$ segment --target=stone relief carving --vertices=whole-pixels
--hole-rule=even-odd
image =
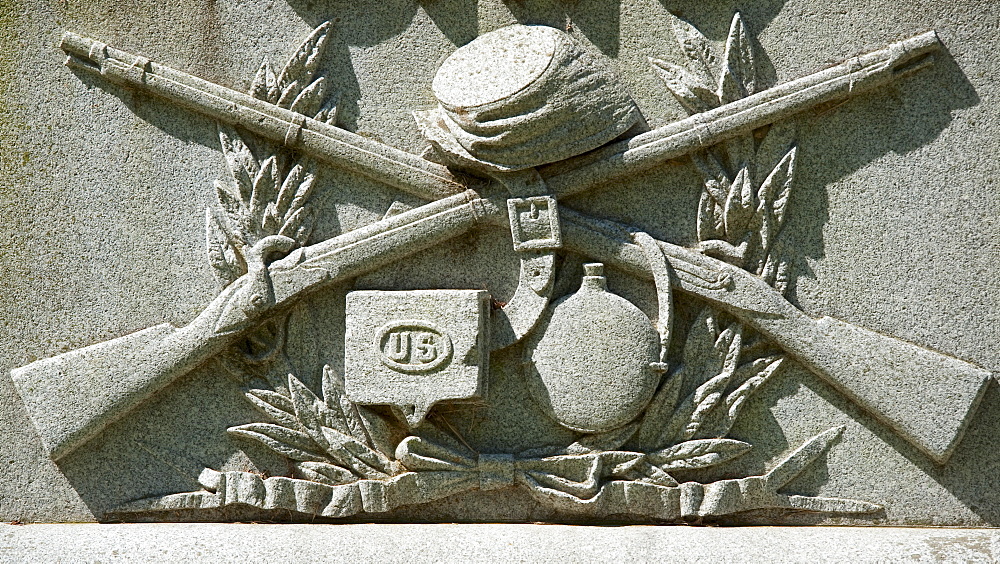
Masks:
[[[231,178],[214,182],[218,205],[205,211],[208,258],[223,290],[195,320],[180,329],[167,324],[17,368],[13,379],[52,458],[61,459],[169,383],[209,360],[243,384],[263,420],[230,428],[229,435],[260,443],[291,462],[294,473],[273,477],[205,468],[197,480],[203,489],[144,499],[119,508],[120,515],[241,505],[330,517],[383,512],[474,490],[524,487],[541,503],[586,518],[625,515],[665,520],[709,518],[752,509],[790,509],[852,514],[878,511],[879,502],[778,493],[836,443],[839,427],[813,437],[762,475],[698,482],[697,471],[730,463],[753,446],[727,436],[749,397],[791,361],[807,367],[941,465],[947,462],[990,378],[989,372],[961,360],[833,319],[808,317],[783,297],[789,280],[779,237],[792,194],[798,150],[786,121],[797,112],[878,87],[930,64],[941,43],[931,31],[786,84],[765,88],[757,66],[754,41],[736,13],[720,60],[698,30],[678,18],[673,23],[685,60],[649,62],[691,117],[649,131],[638,108],[606,63],[555,27],[512,25],[478,37],[445,59],[431,86],[440,106],[413,114],[430,148],[420,157],[338,128],[336,101],[317,72],[330,25],[317,27],[278,75],[265,60],[246,95],[68,32],[63,41],[68,65],[153,94],[219,120],[220,144]],[[507,304],[480,290],[357,291],[348,294],[344,373],[324,365],[320,390],[312,390],[294,373],[275,376],[289,318],[301,296],[344,282],[481,226],[508,230],[521,265],[517,289]],[[690,158],[704,179],[697,217],[697,249],[655,239],[640,228],[587,216],[563,200],[680,156]],[[489,382],[490,352],[522,345],[522,378],[539,409],[576,436],[572,442],[512,452],[477,452],[445,420],[432,417],[434,406],[480,401]],[[357,172],[432,203],[409,209],[391,208],[380,221],[311,245],[311,198],[321,165]],[[657,319],[607,289],[603,265],[655,283]],[[560,298],[553,290],[564,253],[588,258],[578,290]],[[674,305],[680,299],[704,304],[690,327],[675,329]],[[52,397],[81,397],[76,413],[52,413]],[[920,378],[927,373],[949,386],[948,395],[925,393]]]

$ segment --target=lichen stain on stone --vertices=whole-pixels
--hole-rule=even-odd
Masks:
[[[11,103],[13,96],[13,86],[16,74],[17,59],[22,50],[18,41],[21,30],[21,15],[23,11],[20,0],[9,0],[0,4],[0,139],[7,140],[13,139],[18,131],[25,129],[27,125],[16,105]],[[0,171],[9,178],[16,178],[27,173],[27,164],[31,156],[28,152],[19,155],[13,143],[4,142],[0,144]]]
[[[179,68],[213,82],[229,84],[238,79],[231,73],[232,65],[228,59],[220,14],[215,0],[175,0],[165,12],[163,2],[142,1],[140,5],[86,0],[67,0],[54,6],[61,13],[59,19],[63,24],[64,29],[93,34],[101,40],[122,48],[135,49],[158,62]],[[176,30],[186,30],[185,35],[178,35]]]

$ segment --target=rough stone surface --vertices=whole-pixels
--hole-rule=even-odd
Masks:
[[[909,562],[992,563],[1000,556],[1000,538],[995,530],[828,527],[804,528],[590,527],[586,526],[485,524],[481,525],[391,525],[363,524],[339,526],[335,532],[324,525],[171,524],[133,525],[60,525],[0,526],[0,562],[174,562],[195,557],[202,561],[259,563],[315,561],[332,562],[376,561],[413,563],[454,561],[457,554],[466,562],[650,562],[667,558],[672,562],[794,563],[833,562]]]
[[[1000,527],[1000,398],[994,376],[1000,370],[999,177],[1000,17],[981,2],[771,0],[760,2],[478,0],[132,2],[14,0],[0,3],[0,288],[0,517],[0,521],[311,521],[803,524]],[[619,554],[711,558],[747,539],[789,561],[808,560],[818,545],[833,559],[879,560],[892,550],[927,559],[995,560],[995,535],[987,531],[795,530],[527,527],[494,525],[491,543],[514,546],[504,559],[544,560],[573,546],[588,560]],[[461,314],[429,302],[419,318],[435,326],[406,326],[411,356],[443,370],[429,354],[455,321],[451,359],[476,369],[475,385],[424,399],[426,417],[403,400],[352,402],[351,378],[366,378],[392,338],[391,319],[350,319],[355,291],[417,296],[426,291],[466,298]],[[217,550],[219,535],[234,534],[229,548],[259,555],[330,554],[330,529],[290,527],[280,554],[240,528],[140,528],[130,547],[155,534],[165,557]],[[339,546],[337,555],[381,555],[387,544],[417,543],[426,559],[476,552],[479,527],[350,526],[357,544]],[[111,559],[117,527],[0,527],[0,558],[50,560],[65,547],[45,540],[56,533],[84,559]],[[592,315],[595,328],[617,324],[648,364],[625,417],[614,374],[600,371],[601,344],[571,337]],[[578,291],[584,263],[602,262],[619,308],[585,307],[546,337],[561,299]],[[514,25],[544,26],[555,47],[499,45],[442,63],[477,37]],[[515,85],[547,77],[544,58],[577,51],[552,81],[554,122],[527,111]],[[593,115],[566,108],[616,108],[613,134],[637,123],[624,137],[585,155],[560,122],[591,131]],[[440,124],[483,102],[469,128],[499,117],[489,143],[470,142]],[[527,56],[524,66],[473,68],[506,48]],[[610,387],[610,393],[549,378],[559,368]],[[525,380],[526,361],[553,360],[538,385]],[[545,405],[562,405],[607,427],[576,424]],[[480,92],[450,91],[474,76],[497,81]],[[507,142],[520,155],[505,163],[493,149]],[[556,352],[537,359],[528,345],[540,340]],[[643,119],[610,97],[634,101]],[[559,89],[578,76],[581,88]]]

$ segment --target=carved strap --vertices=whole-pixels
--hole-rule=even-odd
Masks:
[[[673,302],[671,280],[674,276],[672,269],[664,254],[654,238],[648,234],[643,232],[632,233],[632,238],[641,248],[649,263],[657,293],[658,307],[658,314],[657,329],[660,335],[660,347],[659,362],[654,364],[654,369],[665,373],[668,367],[667,360],[673,316]]]

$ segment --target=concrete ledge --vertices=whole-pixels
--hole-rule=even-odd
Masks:
[[[173,562],[192,561],[265,563],[288,562],[558,562],[882,562],[996,562],[1000,557],[1000,531],[993,529],[933,529],[929,528],[779,527],[718,528],[696,527],[603,527],[505,524],[441,525],[368,524],[344,525],[166,524],[78,524],[70,525],[0,525],[0,562]]]

